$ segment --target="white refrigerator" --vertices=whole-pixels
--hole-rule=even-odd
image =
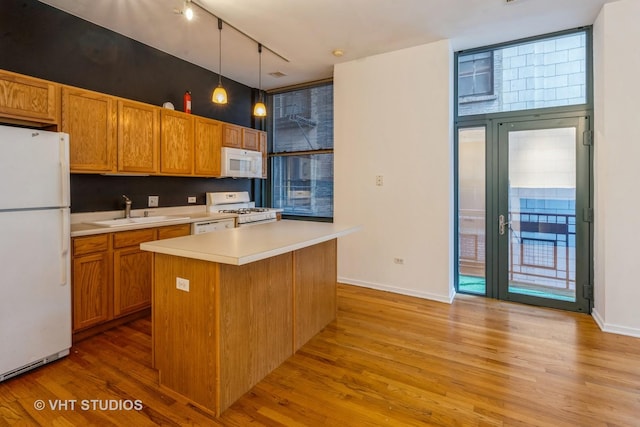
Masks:
[[[6,126],[0,126],[0,382],[67,355],[71,346],[70,236],[69,157],[68,134]]]

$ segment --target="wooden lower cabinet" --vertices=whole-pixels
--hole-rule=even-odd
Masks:
[[[100,251],[93,253],[74,257],[73,264],[73,330],[75,331],[91,327],[111,319],[110,307],[111,281],[111,262],[110,251]]]
[[[151,273],[152,257],[150,253],[139,250],[139,244],[156,240],[157,229],[146,229],[118,232],[113,234],[113,245],[114,249],[113,256],[114,272],[113,289],[114,317],[116,317],[146,308],[150,306],[151,292]]]
[[[97,327],[103,327],[111,322],[148,309],[151,303],[151,294],[153,254],[139,249],[140,244],[148,241],[190,235],[191,224],[175,225],[73,238],[72,284],[73,294],[73,333],[82,332]]]

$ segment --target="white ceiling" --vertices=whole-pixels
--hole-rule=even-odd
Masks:
[[[195,0],[195,17],[191,22],[175,11],[183,8],[184,0],[40,0],[43,2],[217,73],[218,69],[218,17],[287,59],[287,62],[265,49],[262,55],[262,89],[272,89],[332,77],[333,64],[449,38],[455,51],[466,49],[592,24],[603,4],[617,0],[516,0],[507,4],[505,0]],[[225,24],[222,31],[222,75],[251,87],[258,87],[258,44]],[[340,59],[332,55],[333,49],[342,49],[345,53]],[[285,77],[275,78],[268,74],[275,72],[285,73]]]

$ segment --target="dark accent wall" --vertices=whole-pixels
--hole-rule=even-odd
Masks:
[[[99,210],[115,210],[124,209],[122,194],[127,195],[132,201],[132,209],[146,209],[149,195],[159,195],[159,207],[180,206],[187,205],[187,197],[194,196],[198,199],[196,204],[206,204],[205,193],[215,191],[248,191],[252,194],[251,180],[227,178],[220,179],[156,176],[141,177],[88,175],[71,174],[71,212],[87,212]],[[97,205],[102,209],[94,209]]]
[[[231,102],[224,107],[210,102],[211,94],[218,81],[217,74],[116,33],[34,0],[1,0],[0,5],[0,69],[11,71],[160,106],[167,101],[172,102],[178,110],[182,110],[182,97],[186,89],[192,92],[192,114],[247,126],[256,126],[251,115],[254,90],[237,82],[225,78],[224,83]],[[197,196],[199,205],[204,203],[204,191],[250,190],[259,187],[258,183],[247,179],[232,180],[218,179],[162,177],[132,177],[77,174],[71,176],[72,213],[120,209],[119,199],[123,193],[133,198],[134,206],[145,207],[147,195],[159,195],[161,206],[185,205],[187,196]],[[260,205],[259,193],[256,202]]]

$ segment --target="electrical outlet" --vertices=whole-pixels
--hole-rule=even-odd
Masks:
[[[158,207],[159,201],[159,196],[149,196],[148,199],[148,207]]]
[[[404,259],[402,258],[395,257],[394,259],[393,257],[393,262],[396,264],[400,265],[404,265]]]
[[[197,201],[195,196],[189,196],[188,199],[188,203],[191,204],[195,204]]]
[[[189,292],[189,280],[180,277],[176,277],[176,288],[183,291],[188,292]]]
[[[376,186],[383,186],[383,175],[376,175]]]

